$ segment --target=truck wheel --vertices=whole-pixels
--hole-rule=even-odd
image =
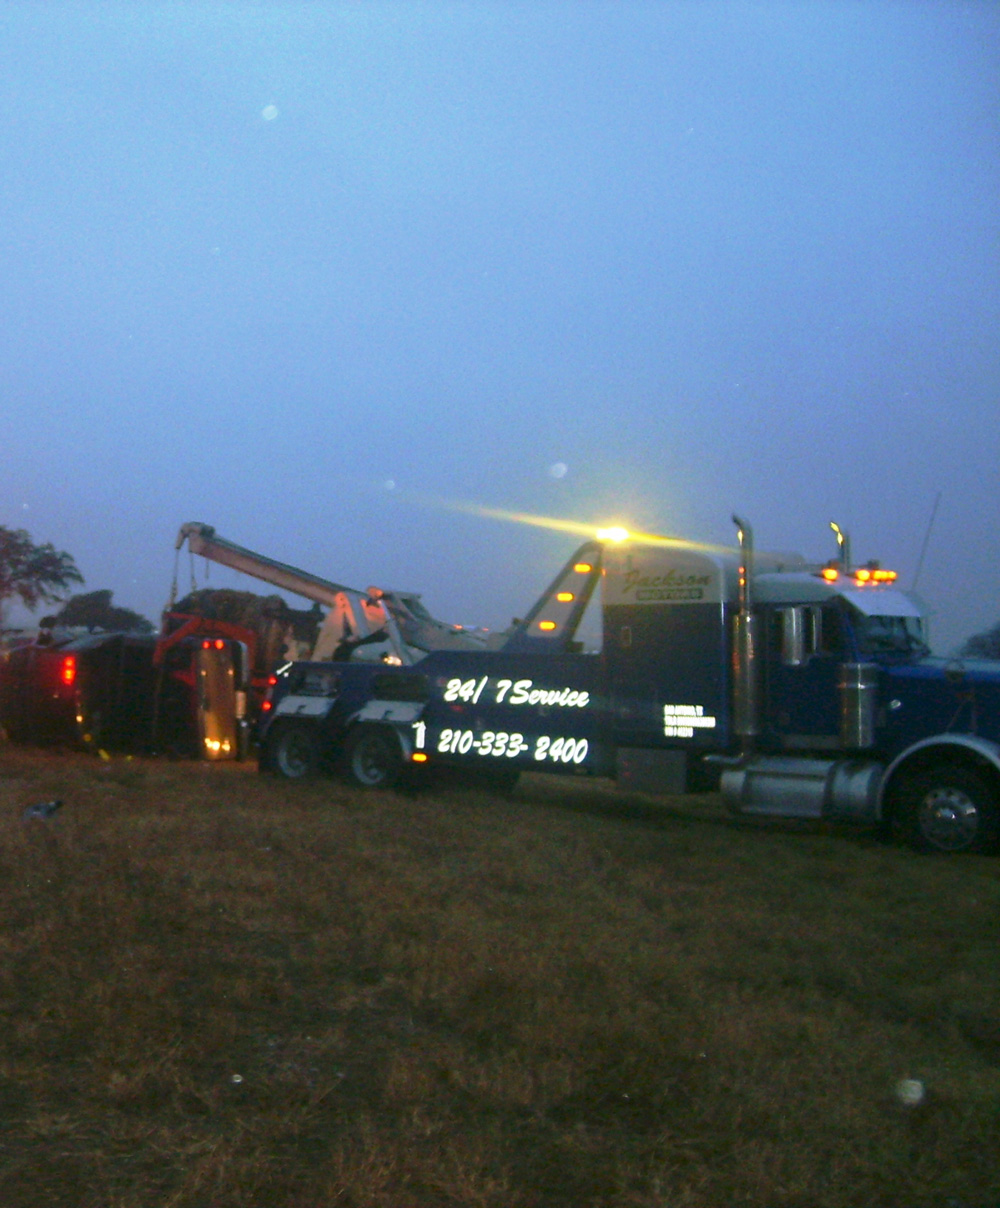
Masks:
[[[1000,813],[995,794],[986,779],[974,770],[957,766],[930,770],[916,774],[903,784],[894,819],[897,828],[907,842],[917,850],[942,853],[985,852],[995,849],[1000,828]]]
[[[268,741],[264,755],[264,766],[285,778],[293,780],[306,778],[315,774],[319,767],[319,745],[314,727],[301,724],[282,725]]]
[[[389,788],[396,784],[402,774],[403,766],[398,743],[382,727],[370,724],[360,724],[351,732],[345,744],[344,763],[348,779],[358,786],[369,788]]]

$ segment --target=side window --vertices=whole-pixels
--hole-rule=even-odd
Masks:
[[[816,651],[821,654],[837,656],[843,656],[845,649],[842,618],[839,610],[835,607],[817,607],[812,609],[816,616],[817,636]]]

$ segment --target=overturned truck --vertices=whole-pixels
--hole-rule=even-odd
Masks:
[[[40,640],[14,647],[0,655],[0,725],[12,742],[141,753],[161,753],[214,760],[245,757],[250,739],[245,706],[249,673],[246,645],[225,636],[188,635],[165,647],[152,635],[129,633],[54,631],[41,633]]]

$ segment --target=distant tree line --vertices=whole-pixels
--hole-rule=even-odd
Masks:
[[[1000,621],[990,629],[969,638],[960,650],[959,655],[965,657],[991,659],[1000,659]]]
[[[5,605],[17,598],[26,608],[33,611],[39,604],[64,604],[49,620],[58,626],[100,629],[111,632],[152,632],[155,626],[133,610],[112,605],[112,590],[103,590],[72,596],[63,603],[66,593],[73,584],[82,584],[84,579],[70,554],[58,550],[50,543],[36,544],[27,531],[0,526],[0,623],[2,623]]]
[[[112,590],[99,590],[93,592],[73,595],[53,618],[54,625],[68,628],[79,627],[110,632],[126,632],[151,633],[156,628],[149,620],[130,609],[112,605]]]

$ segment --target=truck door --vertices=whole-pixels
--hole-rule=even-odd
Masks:
[[[765,695],[764,712],[767,740],[782,749],[835,749],[840,746],[840,717],[838,681],[841,665],[853,657],[843,616],[838,606],[817,604],[767,608],[765,618]]]

